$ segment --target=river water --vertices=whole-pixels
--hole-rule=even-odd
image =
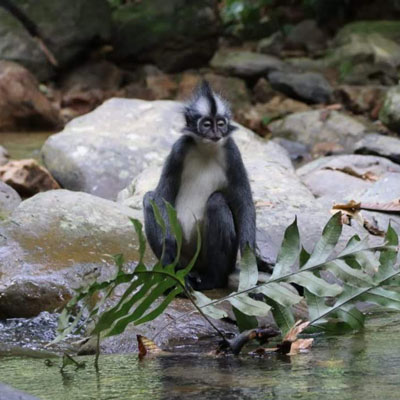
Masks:
[[[53,366],[46,366],[46,361],[42,358],[23,356],[0,356],[0,381],[30,393],[44,400],[95,400],[128,399],[137,400],[180,399],[225,400],[242,399],[263,400],[267,399],[286,400],[290,399],[369,400],[375,399],[396,400],[400,399],[400,314],[382,313],[369,318],[365,331],[357,334],[332,337],[318,336],[311,352],[290,357],[271,355],[265,358],[254,358],[248,355],[217,357],[207,355],[207,351],[216,347],[214,342],[204,342],[193,346],[182,346],[175,348],[172,354],[139,361],[136,354],[122,355],[104,355],[100,357],[100,367],[97,373],[93,365],[93,356],[77,357],[78,361],[86,361],[86,368],[77,370],[70,365],[62,373],[59,368],[61,360],[57,358],[52,359]]]

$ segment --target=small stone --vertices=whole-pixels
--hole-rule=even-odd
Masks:
[[[23,197],[30,197],[37,193],[60,188],[59,184],[54,179],[46,169],[38,164],[36,160],[32,159],[27,159],[25,160],[11,161],[0,167],[0,179],[4,182],[12,187]]]
[[[253,89],[253,98],[255,102],[260,103],[264,103],[268,102],[274,98],[276,96],[277,92],[273,89],[268,81],[264,78],[260,78],[257,82]]]

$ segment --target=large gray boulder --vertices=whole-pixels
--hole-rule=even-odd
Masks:
[[[138,217],[134,210],[88,194],[59,190],[42,193],[22,202],[14,211],[10,217],[0,225],[0,319],[7,317],[28,317],[37,315],[40,311],[52,311],[64,305],[72,295],[74,289],[84,285],[94,278],[104,279],[115,271],[113,260],[109,255],[123,253],[128,262],[138,261],[138,245],[135,233],[129,217]],[[151,260],[152,255],[147,255],[147,261]]]
[[[108,39],[111,31],[111,12],[107,0],[43,0],[39,1],[17,0],[16,3],[38,27],[49,48],[54,54],[61,67],[65,66],[86,50],[95,39]],[[32,71],[40,79],[47,79],[54,73],[54,69],[45,56],[39,45],[17,19],[4,9],[0,7],[0,59],[18,62]]]
[[[326,142],[339,144],[346,150],[350,152],[353,148],[355,143],[362,138],[367,127],[358,120],[343,113],[335,111],[315,110],[290,114],[281,120],[273,122],[269,126],[273,136],[282,137],[291,140],[295,140],[311,146],[317,143]]]
[[[61,133],[49,137],[42,149],[42,154],[45,165],[62,187],[72,190],[85,192],[109,199],[115,199],[119,191],[126,187],[135,176],[152,164],[155,160],[162,161],[169,149],[171,144],[179,137],[183,119],[179,112],[180,104],[169,101],[161,101],[149,102],[140,100],[118,99],[110,99],[91,113],[75,119],[69,123]]]
[[[113,14],[113,35],[114,55],[117,59],[125,61],[140,60],[154,63],[164,70],[169,72],[176,71],[191,67],[197,67],[207,64],[216,49],[220,25],[217,10],[217,0],[199,0],[190,2],[183,0],[148,0],[137,2],[131,2],[116,9]]]

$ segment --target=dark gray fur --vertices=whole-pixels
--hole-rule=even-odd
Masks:
[[[256,245],[255,240],[256,225],[255,210],[248,178],[239,150],[231,137],[225,137],[222,147],[225,154],[227,168],[225,172],[227,180],[226,189],[213,193],[207,200],[204,218],[202,222],[202,246],[201,253],[189,278],[190,285],[197,290],[203,290],[226,286],[228,277],[235,267],[238,248],[243,252],[247,245],[254,250]],[[154,201],[160,209],[164,220],[168,221],[164,200],[175,206],[180,187],[185,158],[192,146],[197,146],[197,141],[192,137],[185,134],[174,144],[164,165],[159,182],[155,190],[147,193],[144,198],[145,231],[151,248],[157,257],[161,257],[163,239],[161,229],[156,222],[150,201]],[[165,251],[162,263],[166,265],[174,260],[176,255],[176,243],[169,229],[165,239]],[[191,107],[185,109],[187,125],[191,124],[190,130],[193,135],[194,115],[187,115]],[[230,128],[229,133],[234,130]]]

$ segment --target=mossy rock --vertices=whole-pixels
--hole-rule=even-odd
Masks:
[[[385,20],[381,21],[359,21],[351,23],[346,25],[338,32],[334,41],[342,43],[345,42],[350,35],[355,34],[372,34],[376,33],[381,35],[389,39],[394,40],[400,40],[400,21],[392,21]]]
[[[189,2],[184,0],[172,0],[167,2],[163,0],[148,0],[124,5],[116,9],[113,13],[113,41],[116,58],[124,61],[137,60],[153,62],[166,71],[178,71],[190,67],[196,67],[206,64],[216,49],[220,23],[216,9],[216,0],[202,0]]]

